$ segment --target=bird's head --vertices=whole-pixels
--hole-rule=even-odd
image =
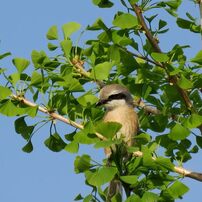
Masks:
[[[106,108],[107,109],[111,109],[125,105],[132,106],[133,106],[133,99],[128,89],[123,86],[119,84],[111,84],[103,87],[100,91],[100,99],[97,105],[100,106],[100,105],[104,105]]]

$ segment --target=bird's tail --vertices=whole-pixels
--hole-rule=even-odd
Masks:
[[[108,189],[107,198],[106,202],[111,202],[111,200],[115,195],[119,195],[120,198],[122,195],[122,186],[121,181],[115,178],[110,182]]]

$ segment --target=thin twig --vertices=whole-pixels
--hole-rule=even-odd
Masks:
[[[84,67],[84,62],[82,60],[75,58],[74,57],[72,61],[71,61],[75,68],[76,68],[77,72],[81,74],[82,75],[87,78],[92,79],[90,76],[90,72],[86,71]],[[95,81],[100,88],[101,88],[105,85],[103,81],[97,80],[95,80]]]
[[[134,53],[130,51],[125,48],[124,48],[121,46],[117,45],[119,48],[128,53],[129,53],[135,57],[139,58],[153,64],[162,68],[163,68],[163,64],[160,63],[150,59],[151,58],[149,58],[145,56]]]
[[[143,102],[140,98],[140,100],[136,101],[133,102],[134,106],[139,107],[145,110],[146,112],[157,115],[161,114],[160,110],[159,110],[156,108],[149,106],[147,106],[144,102],[144,100]]]
[[[142,9],[136,4],[132,4],[134,5],[131,5],[134,10],[134,12],[135,12],[140,23],[142,27],[142,29],[145,33],[145,34],[147,37],[152,46],[153,48],[154,46],[155,51],[160,53],[162,52],[158,44],[158,41],[154,38],[147,25],[142,14]]]
[[[202,0],[198,0],[199,7],[200,13],[200,21],[201,31],[202,29]]]
[[[69,125],[79,129],[84,129],[84,126],[76,122],[72,121],[69,119],[62,116],[57,113],[53,112],[50,112],[44,107],[39,106],[36,104],[28,100],[23,97],[18,96],[13,94],[11,97],[14,99],[19,101],[26,105],[31,107],[35,107],[38,106],[38,109],[40,111],[48,115],[53,119],[59,120]],[[103,140],[106,139],[100,134],[96,134],[98,138],[99,138]]]
[[[78,72],[79,73],[83,75],[84,77],[89,78],[90,76],[90,72],[88,72],[84,69],[83,64],[84,64],[83,61],[75,58],[73,58],[72,62],[71,60],[72,63],[76,68]]]
[[[198,181],[202,181],[202,173],[194,172],[188,170],[182,167],[176,166],[174,166],[173,170],[174,172],[179,174],[183,176],[184,177],[188,177],[194,179]],[[144,154],[140,151],[135,151],[137,152],[133,152],[133,156],[138,157],[142,157]],[[157,159],[154,157],[151,158],[155,161]]]

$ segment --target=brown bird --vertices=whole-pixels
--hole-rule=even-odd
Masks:
[[[99,105],[104,105],[104,106],[106,110],[103,120],[105,122],[117,122],[121,124],[122,126],[120,130],[117,133],[115,138],[122,139],[125,144],[129,147],[133,145],[134,143],[134,135],[136,135],[138,130],[138,117],[135,111],[134,110],[133,99],[128,89],[123,86],[119,84],[110,84],[112,85],[107,85],[103,87],[100,91],[100,100],[98,104]],[[110,201],[111,198],[121,190],[121,183],[119,180],[115,179],[111,181],[109,186],[108,191],[107,201]],[[116,148],[110,147],[112,148],[107,148],[105,149],[105,153],[108,158],[110,158],[115,149]]]

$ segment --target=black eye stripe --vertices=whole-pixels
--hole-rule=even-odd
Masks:
[[[122,99],[126,99],[126,95],[123,93],[120,93],[116,94],[110,95],[108,99],[106,100],[108,101]]]
[[[123,93],[120,93],[116,94],[110,95],[108,99],[102,100],[95,105],[98,106],[105,104],[110,101],[115,100],[126,99],[126,95]]]

